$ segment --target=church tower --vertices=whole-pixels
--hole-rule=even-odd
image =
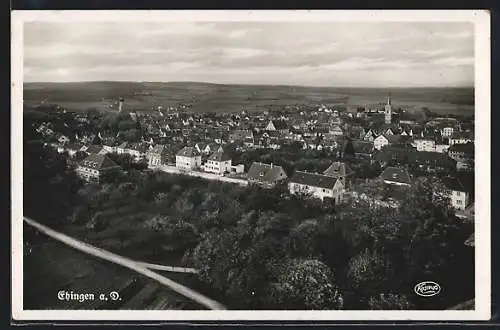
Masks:
[[[392,109],[391,102],[391,98],[389,95],[387,102],[387,103],[385,106],[385,124],[391,124],[392,122]]]

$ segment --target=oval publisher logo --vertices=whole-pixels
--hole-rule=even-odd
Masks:
[[[424,297],[431,297],[436,295],[440,293],[441,289],[440,285],[438,283],[431,281],[423,281],[425,282],[418,283],[414,288],[414,292],[418,295]]]

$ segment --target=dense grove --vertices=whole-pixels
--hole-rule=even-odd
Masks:
[[[269,190],[203,181],[198,179],[130,168],[121,175],[110,177],[102,185],[81,185],[64,157],[36,142],[24,142],[24,214],[60,230],[73,230],[74,234],[97,245],[131,257],[171,264],[174,256],[179,256],[177,263],[199,269],[199,279],[209,288],[224,297],[232,309],[443,309],[473,296],[473,249],[463,244],[472,231],[471,225],[461,223],[450,211],[447,200],[436,197],[431,188],[437,183],[432,179],[420,178],[409,191],[400,194],[401,204],[398,208],[379,208],[362,201],[350,203],[336,209],[331,205],[299,196],[290,196],[284,186]],[[447,293],[432,299],[420,298],[413,293],[414,285],[425,280],[437,281]]]

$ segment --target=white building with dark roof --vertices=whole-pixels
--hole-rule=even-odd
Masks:
[[[334,162],[322,173],[325,175],[334,177],[340,180],[344,186],[345,189],[349,186],[348,181],[351,181],[355,173],[348,165],[342,162]]]
[[[153,168],[164,165],[168,163],[168,150],[166,146],[162,145],[157,145],[147,152],[148,166],[151,168]]]
[[[187,170],[191,170],[199,168],[201,165],[201,155],[194,147],[190,147],[186,146],[176,154],[176,167],[180,169]]]
[[[309,195],[312,197],[321,199],[322,201],[326,198],[332,199],[337,205],[341,202],[344,190],[344,186],[341,181],[341,180],[335,177],[316,173],[311,173],[300,171],[296,171],[291,178],[288,185],[290,194],[304,194]]]
[[[470,132],[456,132],[449,138],[449,142],[450,146],[458,144],[465,144],[474,142],[474,134]]]
[[[470,189],[466,188],[464,184],[460,180],[456,178],[447,177],[442,179],[444,184],[449,191],[449,196],[451,204],[455,209],[463,211],[470,205],[471,201],[471,193]]]
[[[272,188],[277,184],[287,179],[286,173],[282,167],[277,165],[261,163],[259,162],[253,162],[247,174],[247,179],[250,184],[255,184],[265,188]]]
[[[114,162],[106,155],[98,154],[91,154],[79,163],[76,169],[76,174],[81,178],[89,182],[99,182],[105,173],[120,167]]]
[[[226,173],[230,173],[232,165],[231,164],[231,157],[222,150],[217,150],[208,158],[204,166],[204,170],[207,172],[216,174],[220,175],[224,175]]]

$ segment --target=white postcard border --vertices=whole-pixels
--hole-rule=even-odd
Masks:
[[[490,214],[490,59],[490,16],[487,10],[438,10],[334,11],[323,10],[315,11],[162,11],[34,11],[12,11],[11,90],[12,101],[11,118],[12,219],[12,317],[16,320],[58,320],[63,321],[90,320],[181,321],[223,320],[232,321],[250,320],[259,321],[285,320],[290,321],[321,321],[338,320],[357,321],[366,320],[393,321],[426,320],[430,321],[445,320],[488,320],[490,316],[491,283]],[[475,310],[469,311],[268,311],[103,311],[47,310],[41,311],[23,310],[23,214],[22,210],[23,190],[22,184],[23,178],[22,128],[23,112],[23,23],[33,21],[62,22],[105,21],[122,22],[131,21],[158,21],[167,22],[198,21],[296,21],[300,22],[315,21],[358,22],[388,21],[470,22],[475,25],[475,115],[476,148],[475,249],[476,274],[475,279],[476,296],[475,303]]]

